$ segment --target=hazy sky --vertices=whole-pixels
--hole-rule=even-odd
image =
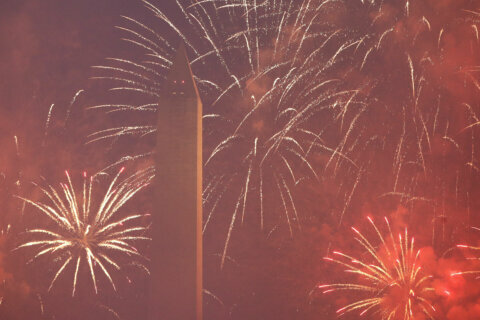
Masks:
[[[2,75],[0,82],[1,110],[10,112],[20,119],[24,120],[29,117],[18,111],[27,110],[39,115],[45,114],[51,103],[61,103],[70,99],[77,89],[85,88],[90,71],[90,66],[101,61],[106,56],[113,53],[115,49],[112,39],[116,39],[114,27],[121,14],[127,14],[135,8],[134,1],[111,0],[61,1],[52,0],[40,1],[5,0],[0,3],[0,71]]]
[[[258,225],[236,226],[230,251],[233,257],[225,271],[219,272],[218,246],[222,250],[234,202],[225,205],[219,213],[220,221],[212,222],[218,229],[205,235],[206,250],[206,288],[221,298],[222,304],[210,296],[206,300],[206,310],[221,320],[227,317],[238,320],[293,319],[321,319],[327,313],[333,320],[336,307],[346,303],[344,297],[310,299],[309,293],[319,281],[330,281],[332,276],[343,276],[344,272],[323,263],[323,255],[332,248],[353,249],[356,240],[345,236],[353,224],[368,226],[365,215],[389,216],[403,226],[409,224],[421,245],[440,243],[435,249],[427,248],[427,265],[439,273],[448,274],[451,262],[434,255],[454,245],[470,226],[463,221],[478,223],[478,215],[469,209],[480,207],[478,192],[478,137],[463,129],[474,120],[470,112],[479,114],[478,86],[478,16],[475,2],[471,0],[438,0],[410,1],[412,14],[405,14],[405,6],[391,0],[381,10],[383,19],[376,19],[377,9],[366,1],[346,0],[353,8],[342,11],[341,4],[319,20],[346,28],[354,39],[369,34],[364,43],[373,44],[370,57],[367,44],[338,56],[339,63],[334,65],[332,75],[336,80],[348,77],[346,87],[355,85],[364,112],[357,105],[335,115],[341,103],[328,109],[327,117],[317,114],[319,123],[327,121],[325,139],[334,149],[338,146],[356,160],[360,166],[337,172],[337,159],[324,150],[316,150],[311,158],[321,178],[299,181],[298,209],[304,228],[292,239],[288,234],[279,197],[273,199],[269,230],[260,230]],[[86,136],[101,119],[84,110],[95,97],[98,82],[89,79],[93,74],[91,66],[102,64],[105,58],[113,56],[125,57],[137,53],[119,39],[125,34],[114,28],[121,23],[121,15],[139,17],[148,24],[156,19],[136,0],[0,0],[0,170],[15,172],[21,166],[24,181],[36,180],[43,175],[56,182],[66,168],[99,167],[108,152],[100,145],[88,146],[89,152],[73,152],[84,147]],[[243,98],[227,97],[228,107],[241,114],[251,106],[250,93],[262,95],[262,88],[276,82],[268,78],[264,84],[246,80],[241,89]],[[318,66],[335,53],[345,39],[340,36],[328,43],[313,63]],[[266,103],[267,111],[254,125],[269,132],[278,110]],[[62,130],[70,100],[81,88],[88,91],[71,110],[71,125]],[[71,300],[53,292],[56,302],[75,311],[82,308],[83,299]],[[135,298],[120,306],[125,314],[142,311],[135,291],[129,295]],[[245,52],[228,62],[242,72],[250,69]],[[50,104],[54,105],[47,146],[41,150]],[[267,39],[261,63],[277,63],[271,57],[273,39]],[[30,268],[40,277],[52,273],[48,265],[42,264],[37,268]],[[22,161],[15,161],[14,136],[18,136]],[[227,170],[238,170],[230,164],[244,162],[229,162],[236,154],[230,151],[225,158]],[[162,9],[174,4],[174,0],[158,0],[153,2]],[[480,304],[474,293],[465,304],[466,309]],[[442,295],[438,299],[448,309],[455,305]],[[213,55],[207,61],[220,70],[224,69]],[[465,283],[454,288],[462,299]],[[204,70],[206,79],[215,72],[207,65]],[[304,47],[318,48],[319,42],[309,43],[311,36]],[[448,319],[466,319],[459,312]],[[345,213],[345,219],[339,224],[337,218]],[[236,190],[242,190],[245,184],[238,184]],[[137,140],[129,140],[131,145],[137,145]],[[237,200],[237,193],[228,195]],[[17,206],[11,212],[18,213]]]

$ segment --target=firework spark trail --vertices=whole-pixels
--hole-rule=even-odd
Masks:
[[[449,193],[457,194],[456,206],[468,206],[468,204],[457,200],[467,198],[466,193],[476,175],[471,174],[478,161],[475,157],[478,107],[474,101],[478,100],[478,75],[477,71],[479,46],[476,28],[479,22],[478,7],[475,1],[455,2],[443,5],[438,3],[410,2],[407,7],[403,1],[344,1],[345,23],[337,28],[350,30],[350,40],[357,45],[350,57],[350,62],[358,67],[366,96],[363,104],[357,104],[336,114],[350,120],[358,116],[356,125],[351,131],[343,130],[339,142],[351,135],[357,138],[337,144],[341,151],[369,174],[377,169],[387,159],[392,159],[392,171],[383,173],[386,178],[382,186],[373,186],[378,194],[395,193],[412,195],[407,198],[401,197],[400,204],[414,206],[409,198],[429,199],[433,210],[442,208]],[[341,194],[349,194],[356,182],[345,174],[349,171],[343,169],[338,176],[345,188]],[[359,184],[356,192],[373,192],[366,175],[365,181]],[[388,139],[388,144],[368,144],[374,137]],[[452,105],[467,107],[465,118],[461,119],[463,112],[452,109]],[[457,46],[465,49],[459,54],[462,49],[452,48],[451,38],[457,39]],[[428,188],[431,184],[442,185],[442,188]],[[377,159],[371,159],[371,154],[378,154]],[[360,115],[363,106],[367,110]],[[337,157],[337,163],[343,160]],[[443,148],[441,155],[438,148]],[[448,167],[444,166],[448,159]]]
[[[323,259],[336,263],[345,268],[345,272],[358,276],[357,282],[330,284],[317,286],[325,293],[336,291],[355,291],[365,294],[364,297],[337,310],[337,314],[342,315],[346,313],[357,311],[363,316],[368,313],[379,314],[382,320],[406,319],[410,320],[415,319],[415,315],[422,313],[430,319],[434,319],[433,315],[436,311],[429,299],[428,295],[435,290],[430,285],[431,275],[423,275],[422,267],[419,260],[420,250],[416,250],[414,246],[414,237],[410,238],[406,229],[403,235],[399,233],[398,238],[394,236],[387,218],[384,218],[388,228],[388,238],[384,237],[372,218],[367,217],[379,239],[379,246],[375,246],[360,231],[352,227],[355,239],[368,254],[369,259],[365,258],[358,259],[354,257],[337,251],[332,252],[335,258],[329,257]]]
[[[121,318],[117,312],[112,308],[108,306],[103,304],[99,304],[99,306],[100,308],[105,310],[106,311],[116,319],[119,320],[121,320]]]
[[[81,89],[80,90],[76,92],[76,93],[72,99],[67,109],[66,115],[65,118],[65,127],[70,117],[71,110],[77,99],[85,90]],[[50,108],[49,114],[50,115],[51,110]],[[48,117],[47,121],[48,121],[50,117]],[[51,108],[53,108],[53,104],[52,106]]]
[[[23,248],[35,248],[36,253],[31,262],[43,256],[61,262],[49,286],[49,291],[59,277],[70,267],[74,269],[73,276],[72,297],[76,293],[78,273],[86,262],[92,280],[95,292],[98,292],[97,284],[96,269],[100,269],[111,284],[114,289],[116,288],[112,274],[110,269],[121,270],[121,265],[116,259],[120,257],[136,260],[143,257],[134,246],[134,242],[141,240],[150,240],[145,234],[147,228],[140,225],[138,221],[146,215],[140,214],[120,215],[119,212],[123,205],[151,182],[151,173],[147,171],[140,171],[131,176],[119,181],[120,175],[124,171],[123,167],[112,180],[104,196],[96,204],[98,192],[94,189],[95,176],[88,178],[85,171],[83,175],[83,189],[79,197],[68,172],[66,170],[67,183],[61,183],[59,190],[51,186],[39,187],[43,194],[48,198],[48,202],[37,201],[21,198],[27,203],[40,210],[49,221],[54,223],[54,227],[30,229],[27,232],[32,238],[15,249],[16,250]]]
[[[42,143],[42,146],[45,146],[47,135],[48,137],[48,132],[50,124],[52,112],[54,107],[54,103],[53,105],[52,103],[49,109],[45,125],[44,139]]]
[[[203,119],[214,122],[204,125],[207,150],[205,161],[206,189],[203,196],[207,217],[204,227],[204,232],[215,213],[221,207],[233,212],[225,243],[223,261],[236,221],[243,222],[251,211],[260,211],[259,220],[262,229],[266,223],[265,213],[274,209],[272,204],[282,200],[284,218],[293,234],[293,222],[300,228],[300,211],[295,204],[295,186],[305,178],[320,178],[310,156],[316,152],[327,153],[332,161],[341,158],[346,167],[354,167],[358,171],[355,162],[342,152],[343,147],[322,139],[323,127],[332,126],[330,119],[344,122],[350,128],[354,126],[344,115],[362,99],[358,90],[351,90],[344,86],[340,75],[333,71],[359,43],[348,38],[343,30],[331,28],[330,24],[322,20],[322,16],[334,8],[337,1],[328,0],[317,2],[306,0],[298,2],[283,0],[250,1],[214,0],[192,1],[175,1],[182,20],[174,19],[150,2],[141,1],[154,16],[161,32],[154,25],[123,16],[124,24],[118,28],[125,33],[125,40],[144,52],[143,61],[109,58],[106,65],[93,67],[102,74],[93,78],[109,80],[110,90],[140,93],[141,104],[117,103],[103,104],[90,107],[108,112],[155,112],[156,103],[162,93],[162,85],[175,53],[173,44],[179,38],[185,43],[190,55],[192,68],[207,112]],[[153,136],[156,130],[155,123],[148,125],[129,124],[119,127],[109,128],[93,133],[90,137],[92,142],[132,135]],[[235,164],[226,160],[226,155],[235,156]],[[274,52],[274,59],[268,58],[270,52]]]
[[[462,245],[457,245],[458,248],[466,250],[471,252],[476,253],[480,251],[480,247],[478,246],[460,244]],[[455,276],[469,274],[474,274],[476,275],[480,274],[480,270],[472,270],[468,271],[464,271],[451,274],[451,276]],[[479,261],[480,257],[478,256],[474,256],[476,257],[469,257],[466,259]],[[480,228],[474,227],[471,228],[475,230],[480,232]]]
[[[433,199],[428,203],[435,209],[443,203],[439,200],[446,192],[426,186],[448,178],[448,170],[435,164],[439,156],[434,154],[440,132],[444,132],[443,139],[471,157],[454,168],[459,174],[454,183],[456,192],[462,192],[469,181],[468,168],[478,168],[474,153],[475,133],[478,121],[476,104],[439,82],[439,77],[470,82],[477,88],[476,67],[459,65],[452,72],[448,58],[448,38],[463,32],[463,26],[468,26],[473,40],[478,43],[475,27],[479,19],[472,7],[469,0],[453,13],[460,18],[448,24],[435,4],[401,3],[393,1],[281,1],[208,0],[200,1],[180,0],[176,2],[177,15],[160,9],[150,2],[141,2],[156,19],[148,24],[126,16],[118,29],[124,33],[123,39],[145,54],[139,59],[109,58],[105,66],[94,67],[100,75],[94,78],[108,80],[110,90],[138,94],[139,103],[110,103],[90,107],[108,112],[144,113],[146,118],[155,119],[156,104],[162,93],[162,86],[175,52],[174,45],[179,37],[185,42],[205,108],[205,185],[209,187],[204,194],[207,217],[203,227],[205,232],[217,211],[229,211],[235,215],[241,213],[241,219],[233,219],[234,223],[243,221],[257,210],[261,226],[278,223],[273,219],[283,219],[291,232],[301,216],[301,208],[295,205],[295,187],[306,178],[321,179],[331,173],[339,187],[337,198],[346,200],[335,213],[340,222],[349,212],[359,194],[370,191],[369,179],[385,161],[393,161],[390,171],[382,172],[386,178],[382,185],[375,186],[377,195],[406,194],[398,199],[404,205],[413,206],[411,199]],[[155,136],[155,124],[128,124],[102,130],[90,135],[91,142],[119,138],[123,136]],[[470,105],[470,122],[464,125],[450,124],[451,100]],[[312,161],[317,154],[327,154],[328,163],[320,163]],[[331,13],[347,16],[334,23],[325,18]],[[471,131],[468,143],[456,133]],[[273,218],[267,213],[280,210],[285,212]],[[125,157],[116,163],[139,157]],[[227,244],[233,230],[228,228]],[[217,183],[210,183],[220,176],[224,177]],[[479,51],[472,45],[472,55]],[[285,180],[276,182],[275,175]]]

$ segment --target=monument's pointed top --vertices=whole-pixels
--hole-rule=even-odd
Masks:
[[[187,51],[185,45],[182,43],[177,51],[176,55],[173,61],[169,74],[167,78],[167,90],[166,94],[171,95],[189,97],[198,97],[198,92],[188,58]]]

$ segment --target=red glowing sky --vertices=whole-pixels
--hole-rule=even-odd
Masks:
[[[423,249],[422,260],[426,269],[437,277],[434,287],[439,295],[435,302],[441,314],[438,319],[471,320],[480,318],[480,287],[473,277],[448,275],[476,266],[465,262],[460,251],[442,256],[445,251],[459,243],[475,243],[478,236],[468,228],[480,224],[477,170],[464,171],[466,162],[471,161],[471,145],[478,149],[478,139],[471,143],[471,132],[460,131],[470,120],[461,102],[468,101],[474,110],[479,111],[480,94],[470,82],[467,86],[460,70],[479,63],[478,43],[472,42],[472,28],[468,26],[445,33],[442,52],[437,47],[437,35],[421,37],[410,53],[415,61],[420,60],[425,52],[431,53],[434,66],[426,72],[432,84],[426,91],[424,100],[425,110],[435,110],[438,87],[444,95],[447,107],[440,122],[449,124],[449,138],[459,142],[462,152],[444,138],[446,130],[431,136],[429,151],[424,157],[431,169],[428,176],[407,161],[407,173],[399,179],[406,186],[412,176],[419,176],[420,187],[426,196],[441,200],[434,210],[427,201],[409,202],[407,210],[396,196],[384,196],[394,178],[390,171],[391,155],[366,151],[358,159],[376,163],[367,173],[367,182],[354,193],[342,225],[338,226],[338,217],[331,214],[342,210],[345,199],[337,197],[338,179],[328,176],[321,183],[307,182],[300,188],[298,204],[302,214],[305,229],[290,240],[285,224],[272,228],[268,238],[255,226],[247,225],[234,231],[236,237],[231,246],[232,260],[225,272],[219,273],[217,252],[224,239],[225,221],[217,222],[216,226],[223,231],[218,234],[207,234],[205,243],[211,258],[206,259],[206,277],[208,288],[220,298],[223,304],[207,299],[207,309],[213,319],[335,319],[335,310],[347,301],[341,295],[325,297],[309,294],[318,282],[342,281],[345,273],[324,263],[323,257],[329,249],[357,250],[350,233],[350,225],[366,228],[365,217],[370,214],[378,218],[388,215],[400,229],[408,224],[417,242]],[[31,181],[44,174],[50,178],[59,177],[65,168],[70,167],[79,172],[104,165],[103,152],[95,152],[95,147],[84,148],[85,134],[91,132],[90,126],[101,121],[81,109],[91,103],[92,95],[81,98],[67,131],[62,129],[68,103],[79,89],[95,93],[98,88],[89,78],[92,74],[91,66],[101,64],[105,57],[117,55],[128,56],[130,47],[120,41],[120,32],[114,28],[121,15],[148,17],[140,5],[134,0],[88,0],[76,1],[54,0],[3,0],[0,4],[0,145],[0,172],[15,172],[17,166],[24,165],[24,179]],[[410,85],[407,60],[397,48],[409,47],[412,34],[419,30],[418,20],[398,21],[385,46],[385,51],[372,58],[373,62],[360,72],[350,74],[352,83],[375,81],[382,69],[392,70],[375,89],[365,88],[363,94],[378,94],[380,100],[394,105],[412,90]],[[472,7],[468,0],[430,0],[422,4],[433,30],[440,30],[443,25],[451,25],[457,8]],[[396,135],[400,127],[391,129],[397,121],[382,121],[391,114],[400,114],[401,106],[376,118],[376,111],[385,109],[379,102],[373,108],[362,133]],[[52,134],[45,151],[40,151],[48,109],[53,102],[55,106],[52,123]],[[19,165],[11,155],[15,153],[13,138],[16,134],[24,160]],[[253,131],[258,132],[269,128],[267,121],[260,118],[253,122]],[[261,94],[269,81],[250,85],[251,94]],[[323,166],[330,157],[320,153],[314,155],[316,165]],[[64,300],[78,310],[88,304],[84,301]],[[395,150],[398,142],[387,137],[386,150]],[[342,21],[342,15],[330,14],[331,23]],[[173,6],[173,0],[159,0],[159,6]],[[362,16],[352,15],[351,24],[358,23]],[[133,317],[138,310],[132,307],[125,313]],[[347,184],[355,182],[355,175],[344,178]],[[384,10],[394,15],[396,6]],[[89,150],[88,155],[78,155],[79,150]],[[457,179],[466,182],[456,189]],[[268,58],[271,51],[266,50],[261,56]],[[430,120],[434,117],[433,112],[425,112]],[[462,197],[468,194],[468,206]],[[410,158],[418,158],[411,150]],[[2,199],[4,206],[9,201]]]

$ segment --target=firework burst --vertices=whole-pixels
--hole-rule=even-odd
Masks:
[[[124,35],[123,39],[140,51],[140,58],[109,58],[104,66],[95,66],[95,79],[106,80],[115,103],[105,103],[90,107],[113,113],[126,112],[137,121],[95,132],[90,137],[92,142],[129,136],[153,137],[147,148],[120,159],[117,163],[151,157],[156,128],[153,120],[166,75],[172,63],[178,38],[185,42],[204,105],[204,175],[205,232],[219,211],[231,213],[222,259],[223,264],[233,229],[247,219],[253,219],[263,227],[270,228],[280,220],[287,225],[290,234],[301,228],[301,209],[296,202],[297,186],[310,179],[333,184],[339,204],[332,212],[341,222],[358,197],[377,202],[378,197],[397,199],[403,206],[411,208],[418,203],[429,205],[433,212],[433,242],[439,237],[437,227],[440,223],[442,239],[446,239],[445,224],[447,220],[446,199],[455,194],[455,205],[470,206],[468,190],[476,165],[476,131],[478,120],[476,67],[479,44],[477,28],[478,18],[473,1],[444,5],[433,2],[363,1],[289,1],[177,0],[174,6],[164,10],[147,1],[141,1],[154,18],[144,22],[127,16],[118,28]],[[450,40],[466,34],[460,45],[465,59],[458,59],[459,52]],[[452,117],[460,105],[465,115]],[[378,184],[377,173],[386,178]],[[267,215],[278,211],[281,215]]]
[[[475,128],[478,121],[478,73],[472,71],[478,69],[479,38],[478,33],[478,4],[474,1],[372,1],[341,1],[337,14],[342,16],[340,25],[358,45],[349,54],[351,64],[355,66],[358,77],[350,77],[346,80],[355,88],[357,81],[364,83],[365,105],[356,104],[345,110],[345,119],[356,118],[356,124],[349,134],[346,126],[342,130],[342,137],[355,137],[338,144],[338,150],[348,155],[360,167],[364,168],[364,174],[355,191],[357,198],[365,199],[371,196],[391,199],[414,211],[414,206],[428,207],[429,215],[433,221],[433,243],[447,240],[446,227],[449,216],[448,205],[454,203],[457,210],[469,211],[471,202],[469,193],[472,180],[478,178],[477,133]],[[342,192],[346,204],[352,189],[349,184]],[[342,170],[339,185],[348,179],[348,171]],[[374,176],[382,171],[382,183]]]
[[[301,225],[295,202],[294,187],[307,178],[319,179],[319,173],[312,163],[312,154],[330,158],[327,165],[340,158],[354,172],[359,173],[355,163],[334,144],[330,145],[323,136],[327,128],[344,120],[342,113],[350,106],[358,104],[359,91],[348,89],[340,78],[349,70],[344,66],[339,67],[341,76],[335,71],[344,58],[358,43],[349,40],[341,30],[332,28],[330,22],[322,18],[333,9],[333,1],[314,2],[310,1],[176,1],[176,7],[166,13],[147,1],[141,1],[157,19],[149,24],[124,16],[124,25],[118,27],[125,35],[124,40],[143,50],[144,58],[137,60],[110,58],[107,65],[94,67],[100,74],[94,78],[110,81],[112,92],[138,95],[138,104],[116,103],[103,104],[91,107],[111,112],[154,113],[162,93],[163,82],[175,55],[175,44],[179,38],[186,44],[194,74],[205,106],[204,125],[205,174],[204,205],[207,211],[204,232],[219,208],[232,210],[222,261],[222,266],[234,224],[243,223],[248,211],[258,212],[256,219],[262,227],[276,224],[271,220],[265,223],[265,211],[280,211],[291,235]],[[141,124],[131,124],[99,131],[91,135],[91,141],[134,135],[154,136],[155,125],[141,120]],[[136,155],[123,158],[119,162],[151,156],[151,149]]]
[[[27,203],[40,210],[53,226],[46,228],[29,229],[27,233],[33,238],[16,248],[35,248],[36,253],[31,261],[46,256],[60,264],[49,286],[49,291],[60,275],[71,268],[73,272],[72,296],[75,295],[79,272],[86,264],[96,293],[98,292],[97,283],[97,277],[98,269],[102,272],[115,290],[115,284],[111,270],[120,270],[121,266],[116,259],[121,257],[136,260],[143,258],[134,245],[137,240],[150,240],[145,234],[147,228],[138,224],[143,214],[120,215],[119,211],[125,203],[150,182],[150,173],[142,170],[118,183],[119,178],[123,171],[123,167],[112,180],[105,194],[98,203],[94,186],[95,180],[94,175],[87,179],[87,175],[84,171],[83,191],[80,198],[75,189],[68,172],[66,171],[67,183],[62,183],[59,191],[50,185],[40,188],[43,194],[48,198],[49,202],[45,202],[22,199]]]
[[[435,290],[430,285],[431,276],[423,274],[422,266],[419,261],[420,250],[414,249],[414,238],[409,238],[406,228],[404,235],[400,234],[395,239],[387,218],[385,218],[389,233],[389,238],[385,238],[370,217],[368,219],[373,227],[380,241],[380,246],[376,247],[361,233],[356,229],[352,227],[356,240],[366,252],[368,259],[359,259],[337,251],[334,252],[335,258],[328,257],[324,259],[338,264],[345,268],[345,272],[359,276],[358,282],[323,285],[317,286],[325,293],[336,291],[348,290],[363,293],[368,296],[360,299],[337,310],[337,314],[341,315],[350,312],[359,311],[361,316],[369,312],[379,316],[383,320],[406,319],[415,319],[415,315],[422,313],[432,320],[435,309],[429,301],[429,294]]]

